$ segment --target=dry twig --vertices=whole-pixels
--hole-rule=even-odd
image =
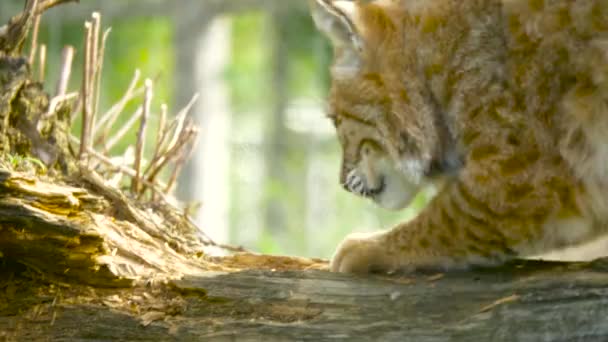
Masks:
[[[91,126],[89,122],[91,121],[91,108],[90,99],[91,91],[90,87],[91,83],[91,63],[90,65],[92,49],[91,43],[93,31],[91,23],[87,21],[85,24],[85,41],[84,68],[81,97],[82,101],[82,123],[80,145],[79,159],[81,163],[86,164],[86,154],[89,147],[91,134],[90,130]]]
[[[34,18],[33,30],[31,44],[29,59],[28,60],[30,65],[33,65],[35,60],[36,54],[37,54],[39,29],[41,18],[41,14],[36,14]]]
[[[111,31],[111,28],[107,28],[104,33],[99,50],[97,60],[98,58],[96,69],[96,82],[95,86],[97,90],[95,96],[95,110],[96,116],[99,112],[99,105],[101,93],[101,84],[103,65],[104,60],[105,50],[107,39]]]
[[[56,96],[52,98],[49,102],[48,110],[47,111],[42,117],[42,119],[47,119],[53,116],[54,115],[57,108],[61,103],[74,99],[78,98],[79,94],[78,92],[74,92],[70,93]]]
[[[89,148],[88,152],[92,158],[95,158],[106,165],[115,170],[123,173],[131,177],[137,176],[135,170],[127,166],[118,164],[114,162],[108,157],[102,154],[91,148]],[[166,195],[165,197],[163,189],[167,186],[161,182],[151,183],[144,179],[141,179],[142,183],[151,188],[157,195],[161,196],[163,201],[167,203],[171,202]],[[80,142],[77,137],[71,135],[70,138],[73,143],[79,144]]]
[[[198,94],[195,94],[191,100],[176,116],[169,126],[166,132],[162,137],[158,144],[159,154],[153,158],[144,174],[152,182],[158,174],[169,161],[175,157],[177,151],[188,142],[187,137],[188,137],[187,130],[191,128],[185,124],[188,113],[198,98]],[[170,131],[173,132],[171,140],[167,141]]]
[[[158,132],[157,138],[153,155],[152,160],[153,158],[153,160],[157,158],[160,152],[161,145],[164,138],[166,126],[166,122],[168,110],[168,108],[166,104],[162,104],[161,107],[161,113],[159,121]]]
[[[184,145],[184,147],[179,153],[179,155],[176,160],[174,168],[170,177],[165,191],[168,195],[171,194],[177,181],[177,179],[182,169],[185,164],[191,157],[195,150],[198,138],[199,130],[197,127],[192,127],[191,134],[187,139],[188,143]]]
[[[140,121],[140,125],[137,137],[136,146],[136,150],[134,166],[136,172],[136,176],[133,179],[131,191],[135,194],[139,194],[141,190],[140,187],[141,171],[146,135],[146,131],[148,120],[150,113],[151,103],[153,95],[153,85],[151,79],[146,79],[145,83],[145,87],[143,109],[143,114]]]
[[[89,87],[91,90],[91,115],[92,119],[90,123],[91,127],[90,131],[95,133],[95,118],[97,113],[99,96],[98,81],[99,74],[98,73],[100,67],[98,63],[99,57],[99,40],[101,21],[101,15],[97,12],[93,12],[91,16],[92,20],[92,36],[90,62],[91,70],[90,81],[91,83]]]
[[[45,44],[41,44],[40,46],[39,61],[39,82],[43,83],[45,80],[46,58],[46,54],[47,50]]]
[[[72,46],[65,46],[62,52],[61,70],[57,84],[55,95],[49,102],[49,105],[46,113],[42,117],[42,119],[47,119],[54,115],[56,110],[57,106],[63,102],[68,101],[79,96],[79,92],[73,92],[66,95],[72,68],[74,49]]]
[[[135,89],[139,80],[141,73],[138,68],[136,69],[133,77],[127,89],[121,99],[110,108],[100,119],[97,124],[99,128],[100,133],[97,139],[96,143],[100,143],[106,139],[109,134],[111,129],[119,115],[120,115],[128,103],[137,96],[143,93],[143,87],[141,88]]]
[[[55,96],[61,96],[66,94],[69,81],[71,75],[73,60],[74,52],[74,48],[71,46],[64,46],[62,53],[61,70],[57,85]]]
[[[108,139],[103,148],[103,152],[107,154],[110,150],[112,148],[129,132],[136,122],[140,119],[143,114],[143,107],[140,106],[133,114],[129,119],[112,137]]]
[[[79,2],[79,0],[45,0],[47,1],[42,1],[38,7],[37,8],[36,14],[41,14],[48,10],[49,9],[58,5],[71,2]]]

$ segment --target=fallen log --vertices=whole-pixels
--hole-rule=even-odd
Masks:
[[[171,281],[164,285],[110,289],[49,285],[31,288],[21,295],[13,288],[12,311],[0,305],[0,330],[8,340],[188,340],[211,341],[251,340],[286,341],[360,340],[405,341],[606,341],[608,337],[608,274],[605,262],[587,263],[558,263],[521,261],[498,269],[438,275],[406,275],[356,277],[315,270],[247,270],[236,272],[207,272]],[[270,260],[266,255],[258,260],[262,266]],[[11,292],[11,287],[0,285],[4,292]],[[274,263],[282,263],[284,258],[276,257]]]

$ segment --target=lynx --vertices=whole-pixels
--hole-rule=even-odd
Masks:
[[[457,269],[475,265],[496,265],[517,257],[525,257],[591,241],[608,233],[608,0],[379,0],[371,2],[310,0],[312,15],[318,29],[330,39],[334,49],[334,59],[331,69],[332,83],[328,100],[328,115],[335,125],[343,154],[340,182],[348,191],[371,199],[381,206],[393,209],[403,208],[422,187],[435,183],[439,192],[416,218],[386,231],[348,236],[337,248],[329,267],[336,272],[365,272],[425,268]]]

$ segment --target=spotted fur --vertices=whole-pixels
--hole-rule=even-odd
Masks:
[[[378,0],[371,2],[352,1],[310,0],[313,17],[319,29],[330,38],[335,49],[328,115],[334,121],[343,152],[341,181],[347,190],[372,199],[382,206],[396,209],[406,206],[417,192],[428,183],[439,183],[439,193],[416,218],[386,231],[366,235],[356,234],[347,237],[338,248],[330,265],[333,271],[358,272],[425,267],[459,268],[475,264],[497,264],[514,257],[537,254],[590,241],[608,233],[608,0]]]

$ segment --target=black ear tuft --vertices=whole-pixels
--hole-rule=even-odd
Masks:
[[[357,70],[360,64],[360,55],[364,44],[355,24],[356,17],[359,9],[359,3],[355,1],[340,0],[336,1],[328,0],[309,0],[312,17],[318,29],[330,39],[334,47],[336,61],[334,64],[334,71],[340,73],[349,73]]]
[[[328,0],[309,0],[312,16],[318,29],[330,38],[334,45],[341,46],[346,45],[350,45],[358,50],[362,48],[362,43],[356,28],[354,21],[357,11],[358,5],[355,1],[340,0],[336,1]]]

